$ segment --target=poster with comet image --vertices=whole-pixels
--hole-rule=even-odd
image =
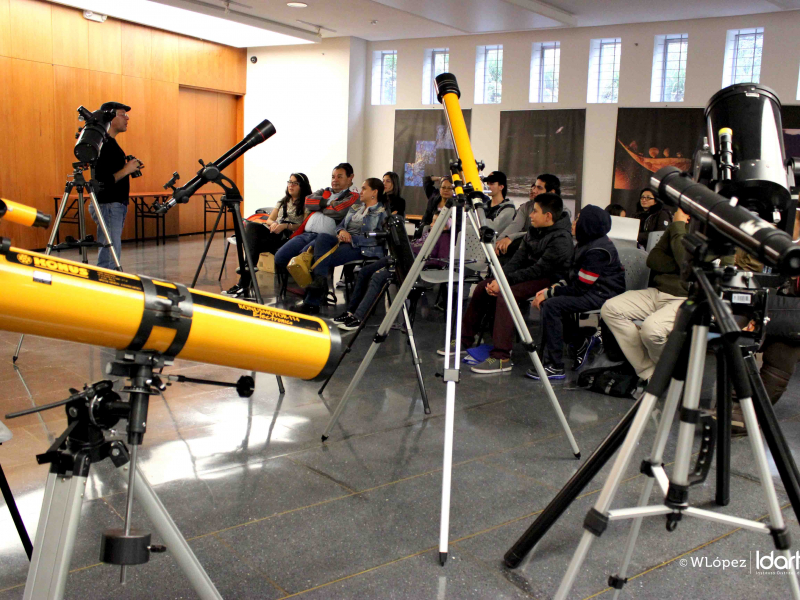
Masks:
[[[618,108],[613,179],[610,203],[621,203],[631,217],[636,211],[640,192],[648,184],[651,174],[666,166],[673,166],[685,171],[691,171],[693,156],[704,135],[704,117],[702,108]]]

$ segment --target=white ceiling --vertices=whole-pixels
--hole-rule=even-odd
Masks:
[[[184,7],[193,4],[208,12],[210,7],[216,7],[222,17],[227,3],[230,16],[263,19],[306,31],[317,31],[316,27],[302,23],[297,20],[322,26],[321,35],[325,37],[354,36],[371,41],[463,35],[580,26],[592,26],[693,19],[765,13],[800,9],[800,0],[629,0],[468,0],[302,0],[309,5],[305,9],[288,8],[285,0],[179,0]],[[173,4],[176,0],[155,0]]]

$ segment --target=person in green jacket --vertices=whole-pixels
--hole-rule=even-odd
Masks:
[[[647,265],[651,270],[652,288],[628,291],[605,302],[601,309],[601,317],[615,337],[623,353],[642,380],[649,381],[673,327],[678,308],[688,295],[688,284],[681,276],[681,267],[686,259],[686,251],[682,243],[690,217],[678,208],[673,220],[647,258]],[[635,320],[643,321],[641,328],[634,324]]]

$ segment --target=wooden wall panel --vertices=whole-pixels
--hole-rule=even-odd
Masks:
[[[152,29],[130,23],[124,22],[121,25],[122,59],[122,75],[151,79],[152,67]]]
[[[10,13],[10,0],[0,0],[0,56],[7,57],[11,55],[11,36]]]
[[[113,19],[109,19],[102,23],[87,21],[88,25],[89,65],[89,70],[118,74],[122,74],[122,55],[121,22]]]
[[[17,184],[18,180],[15,176],[15,170],[16,142],[10,132],[15,131],[14,110],[11,86],[7,84],[0,86],[0,130],[8,133],[0,137],[0,197],[14,200],[18,197]],[[11,82],[12,59],[0,56],[0,81]],[[4,226],[0,225],[0,233]]]
[[[12,0],[10,6],[11,50],[11,57],[38,62],[52,63],[53,56],[51,7],[49,3],[41,2],[34,0]]]
[[[150,82],[148,101],[148,123],[153,136],[158,142],[151,145],[150,154],[141,157],[146,166],[143,172],[150,178],[151,186],[150,191],[162,191],[164,185],[179,168],[179,88],[177,83],[163,82],[154,80]],[[177,235],[179,231],[179,210],[172,210],[166,214],[166,227],[167,235]]]
[[[196,117],[198,92],[194,90],[181,88],[179,92],[178,139],[178,172],[182,175],[177,185],[182,185],[191,179],[199,167],[196,152]],[[202,206],[198,206],[199,202],[191,202],[177,206],[179,210],[179,228],[182,233],[202,231]]]
[[[180,57],[180,47],[181,37],[177,35],[154,29],[152,31],[151,54],[151,77],[156,80],[178,83],[179,79]]]
[[[53,64],[85,69],[89,69],[89,45],[88,22],[79,11],[55,4],[51,6],[52,18]]]

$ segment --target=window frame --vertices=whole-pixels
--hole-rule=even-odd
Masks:
[[[476,49],[476,75],[475,96],[474,100],[475,104],[502,104],[503,55],[503,44],[492,44],[490,45],[479,45]],[[495,83],[496,87],[494,94],[497,101],[491,101],[487,99],[487,84],[493,83],[487,79],[489,71],[486,66],[489,62],[488,59],[491,53],[497,53],[495,63],[499,68],[498,78]]]
[[[588,73],[587,104],[602,103],[616,104],[619,100],[619,89],[621,65],[621,37],[614,38],[602,38],[592,39],[590,43],[590,56]],[[608,49],[613,47],[613,59],[611,63],[611,97],[607,100],[603,100],[602,92],[605,79],[603,78],[604,72],[603,65],[609,63],[607,53]]]
[[[397,89],[397,66],[398,54],[397,50],[375,50],[373,53],[372,76],[371,104],[375,106],[380,105],[396,105]],[[391,96],[385,102],[384,91],[384,85],[386,81],[384,78],[386,71],[386,62],[388,58],[394,58],[394,79],[391,91]]]
[[[560,71],[560,41],[549,41],[547,42],[534,42],[532,46],[531,67],[531,75],[529,95],[529,103],[558,103]],[[553,69],[553,84],[550,99],[545,99],[545,81],[547,61],[545,55],[549,51],[554,51],[554,58],[552,63]]]

